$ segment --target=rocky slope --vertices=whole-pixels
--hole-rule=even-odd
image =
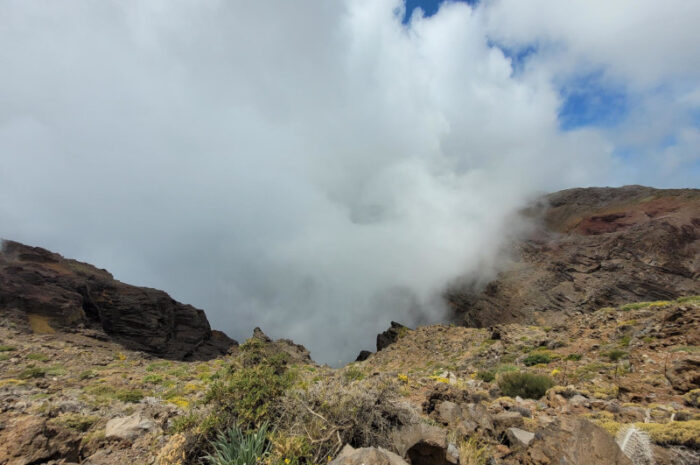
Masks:
[[[638,186],[627,186],[622,188],[593,188],[564,190],[547,196],[524,213],[538,226],[526,239],[512,246],[512,261],[496,279],[484,288],[475,288],[465,281],[451,286],[446,297],[453,311],[454,321],[469,326],[487,326],[508,321],[521,322],[565,321],[568,315],[580,311],[588,312],[601,307],[633,302],[678,298],[682,296],[700,294],[700,189],[662,190]]]
[[[14,320],[16,327],[29,332],[86,331],[98,338],[109,338],[131,349],[141,350],[163,357],[176,359],[193,358],[211,358],[225,353],[235,342],[222,333],[212,330],[203,311],[175,301],[163,291],[124,284],[114,279],[110,273],[87,264],[65,258],[41,248],[28,246],[12,241],[3,241],[0,253],[0,309],[3,319]]]
[[[401,330],[394,342],[362,361],[337,370],[316,365],[308,357],[308,352],[287,340],[272,341],[259,330],[245,343],[220,358],[204,361],[166,360],[110,342],[72,333],[31,334],[4,320],[0,326],[0,464],[196,464],[216,431],[234,422],[254,428],[268,420],[275,428],[270,434],[271,454],[260,460],[268,465],[312,464],[335,460],[334,464],[389,463],[396,465],[549,464],[696,464],[700,456],[700,297],[600,309],[585,315],[575,315],[567,326],[500,325],[489,330],[441,325]],[[504,381],[513,376],[541,376],[548,383],[517,387]],[[648,441],[626,455],[620,447],[630,432]]]

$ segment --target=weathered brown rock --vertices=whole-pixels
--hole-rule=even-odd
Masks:
[[[692,390],[700,388],[700,356],[688,354],[679,359],[674,360],[666,374],[673,387],[679,391],[684,393]]]
[[[8,465],[23,465],[45,463],[49,461],[62,459],[72,462],[78,462],[78,458],[80,442],[80,437],[70,430],[48,423],[45,419],[33,416],[25,416],[14,419],[12,423],[0,431],[0,463]]]
[[[598,426],[580,417],[562,417],[548,426],[537,431],[534,439],[527,450],[522,456],[522,463],[531,465],[558,464],[597,465],[632,465],[630,459],[625,456],[611,435]]]
[[[643,301],[670,300],[682,296],[700,294],[700,189],[661,190],[638,186],[628,186],[620,188],[594,188],[565,190],[546,196],[539,205],[528,210],[526,214],[541,224],[527,239],[512,245],[512,264],[483,289],[465,279],[452,286],[445,295],[454,313],[454,320],[470,326],[486,327],[506,322],[535,323],[546,320],[549,325],[556,323],[572,312]]]
[[[394,321],[391,321],[390,327],[385,331],[377,335],[376,341],[376,345],[377,351],[384,349],[398,340],[403,332],[405,332],[408,328],[401,324]]]
[[[444,429],[422,423],[407,426],[394,433],[393,438],[394,447],[401,456],[406,458],[413,465],[445,465],[457,463],[458,458],[455,454],[454,448],[450,448],[447,439],[446,431]]]
[[[355,449],[346,444],[339,454],[329,465],[409,465],[401,457],[396,454],[381,448],[370,447]]]
[[[146,351],[166,358],[185,359],[210,358],[225,353],[235,342],[222,333],[212,331],[203,311],[176,301],[163,291],[124,284],[114,279],[111,274],[84,263],[68,259],[41,248],[28,246],[12,241],[3,241],[0,253],[0,308],[5,316],[19,318],[35,331],[72,330],[91,327],[103,330],[113,339],[132,349]]]

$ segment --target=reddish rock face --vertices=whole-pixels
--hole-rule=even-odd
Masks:
[[[226,352],[235,342],[219,332],[212,332],[204,312],[189,305],[181,304],[162,291],[128,285],[115,280],[110,273],[37,247],[30,247],[13,241],[4,241],[0,255],[0,311],[9,318],[17,318],[29,330],[39,331],[97,329],[131,349],[142,350],[164,357],[177,359],[210,358]]]
[[[643,301],[668,300],[700,292],[700,189],[660,190],[638,186],[628,186],[620,188],[599,188],[571,189],[548,195],[524,213],[539,225],[529,237],[512,245],[512,263],[493,281],[483,288],[476,288],[468,282],[457,283],[448,290],[446,297],[453,311],[454,320],[470,326],[487,326],[503,322],[560,323],[572,312]]]

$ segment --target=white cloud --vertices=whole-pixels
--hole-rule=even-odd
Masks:
[[[437,296],[447,281],[460,274],[490,274],[509,214],[534,193],[570,186],[616,182],[604,173],[618,162],[610,158],[614,145],[606,133],[590,129],[562,133],[556,121],[560,98],[553,82],[558,71],[546,62],[516,77],[501,50],[487,46],[499,13],[505,26],[511,24],[503,3],[475,10],[458,3],[445,5],[437,15],[403,26],[394,11],[402,6],[399,0],[329,2],[119,1],[59,3],[20,0],[0,3],[0,170],[1,236],[41,245],[110,269],[121,280],[165,289],[175,297],[206,309],[214,326],[242,339],[258,324],[275,337],[290,337],[310,347],[314,357],[325,362],[351,358],[360,349],[373,347],[374,335],[394,318],[409,324],[440,316]],[[531,25],[515,25],[513,40],[529,42]]]

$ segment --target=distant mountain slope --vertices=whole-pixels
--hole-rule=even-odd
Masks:
[[[219,331],[212,331],[204,311],[176,301],[163,291],[124,284],[114,279],[111,274],[88,264],[68,259],[41,248],[28,246],[12,241],[3,241],[0,253],[0,314],[5,319],[15,319],[18,328],[33,332],[72,331],[93,331],[96,337],[112,339],[131,349],[141,350],[163,357],[177,359],[205,359],[221,355],[237,343]]]
[[[587,311],[606,306],[615,306],[627,302],[665,300],[700,293],[700,189],[662,190],[639,186],[626,186],[619,188],[587,188],[567,190],[548,195],[524,214],[536,217],[539,225],[529,238],[513,246],[513,263],[484,289],[476,289],[464,282],[453,285],[447,293],[447,299],[453,311],[454,320],[470,326],[485,326],[505,322],[540,322],[544,319],[556,321],[575,311]]]

